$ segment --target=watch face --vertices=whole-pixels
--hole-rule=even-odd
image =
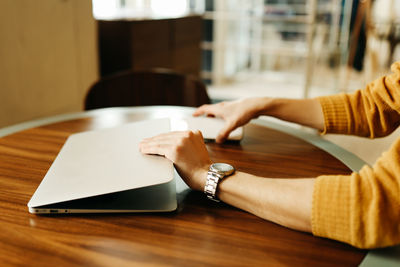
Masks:
[[[222,173],[226,176],[231,174],[235,171],[234,167],[228,164],[224,163],[215,163],[213,164],[212,164],[210,169],[214,171]]]

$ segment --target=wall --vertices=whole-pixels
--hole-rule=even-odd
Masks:
[[[97,45],[97,29],[95,21],[92,16],[91,0],[0,0],[0,127],[37,118],[70,112],[82,111],[83,101],[87,89],[98,78]]]

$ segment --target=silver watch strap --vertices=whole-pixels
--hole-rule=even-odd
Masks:
[[[223,175],[212,171],[208,171],[207,177],[206,184],[204,188],[204,191],[208,198],[214,201],[219,202],[220,202],[216,196],[216,192],[219,181],[223,178]]]

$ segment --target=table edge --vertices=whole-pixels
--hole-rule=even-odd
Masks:
[[[347,150],[329,141],[324,139],[319,135],[318,131],[307,127],[297,125],[290,123],[284,123],[276,122],[268,118],[254,120],[251,122],[259,125],[268,127],[281,132],[291,135],[309,143],[315,146],[328,153],[340,161],[345,165],[351,170],[356,172],[360,170],[363,166],[367,164],[366,162],[354,154]]]

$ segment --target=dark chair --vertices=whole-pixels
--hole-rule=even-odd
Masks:
[[[180,74],[167,70],[153,70],[151,71],[129,71],[102,78],[91,87],[86,95],[85,104],[85,110],[108,107],[135,106],[162,105],[172,105],[197,107],[203,104],[209,104],[210,100],[207,93],[205,85],[199,80],[193,77]]]

